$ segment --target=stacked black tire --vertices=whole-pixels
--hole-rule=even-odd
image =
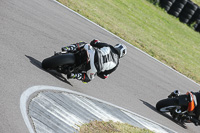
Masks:
[[[160,0],[159,5],[160,3],[160,7],[164,8],[167,12],[167,13],[176,17],[183,23],[190,25],[194,24],[194,30],[200,32],[200,7],[191,1],[189,0]]]

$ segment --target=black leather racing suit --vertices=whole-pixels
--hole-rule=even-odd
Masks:
[[[95,48],[95,52],[94,63],[97,70],[97,74],[100,78],[104,79],[110,74],[114,71],[115,71],[118,66],[119,62],[119,57],[118,53],[114,47],[113,46],[106,43],[99,42],[93,43],[95,42],[92,42],[89,44]]]
[[[119,55],[117,51],[113,46],[106,43],[103,43],[97,40],[93,40],[88,44],[84,42],[80,42],[75,44],[71,44],[71,45],[67,47],[63,47],[62,50],[70,52],[82,49],[85,49],[86,51],[86,56],[88,56],[88,61],[85,69],[84,72],[77,74],[79,75],[77,79],[80,80],[82,80],[84,82],[88,82],[92,80],[95,76],[96,75],[103,79],[107,78],[109,74],[110,74],[114,71],[115,71],[118,66],[119,62]],[[74,50],[71,50],[72,49]]]
[[[107,78],[109,74],[110,74],[114,71],[115,71],[118,66],[119,62],[119,56],[117,51],[113,46],[106,43],[98,42],[95,41],[97,40],[93,40],[90,44],[88,44],[84,42],[78,43],[76,44],[78,48],[79,49],[80,49],[84,48],[87,52],[89,56],[89,61],[86,67],[86,73],[82,73],[82,81],[84,82],[88,82],[92,80],[95,76],[96,75],[103,79]]]

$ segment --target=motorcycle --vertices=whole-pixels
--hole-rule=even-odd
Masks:
[[[71,53],[71,52],[69,53],[65,51],[59,52],[55,52],[53,56],[47,58],[42,61],[42,68],[46,70],[55,70],[60,73],[68,75],[71,75],[71,73],[81,73],[83,71],[87,71],[86,68],[87,63],[89,59],[88,58],[88,53],[85,49],[81,49],[81,50]]]
[[[195,124],[196,126],[200,125],[200,121],[199,120],[195,118],[195,113],[193,112],[189,112],[188,110],[188,106],[189,102],[194,102],[195,107],[197,104],[196,96],[191,93],[188,95],[186,94],[180,95],[180,92],[177,90],[176,90],[170,94],[167,99],[164,99],[157,102],[156,107],[157,110],[162,113],[170,113],[170,114],[174,120],[183,124],[186,123],[191,123],[191,122]]]

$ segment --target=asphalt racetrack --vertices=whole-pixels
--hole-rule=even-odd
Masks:
[[[96,25],[90,22],[71,11],[58,4],[52,0],[34,0],[30,1],[24,0],[8,0],[10,1],[1,0],[0,3],[0,64],[0,90],[0,133],[27,133],[28,131],[21,114],[20,109],[20,95],[28,88],[37,85],[44,85],[55,86],[65,88],[98,98],[124,108],[150,119],[180,133],[187,132],[199,132],[199,127],[197,127],[192,124],[186,124],[186,127],[175,123],[166,115],[162,115],[155,110],[155,105],[157,101],[164,98],[175,89],[179,89],[182,93],[186,93],[188,90],[199,91],[200,87],[197,84],[166,66],[125,42]],[[97,77],[91,82],[88,84],[83,84],[82,82],[74,80],[66,80],[63,76],[53,72],[50,73],[45,71],[41,68],[41,62],[43,59],[52,55],[54,51],[60,51],[60,48],[66,45],[80,41],[90,42],[93,38],[96,38],[103,42],[106,42],[111,44],[122,43],[127,44],[128,50],[127,56],[120,60],[120,64],[118,68],[108,79],[104,80]]]

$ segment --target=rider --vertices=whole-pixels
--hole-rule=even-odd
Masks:
[[[107,78],[113,71],[115,71],[118,66],[119,62],[119,59],[123,57],[123,56],[127,54],[127,47],[123,44],[117,44],[114,46],[110,45],[106,43],[103,43],[98,40],[94,39],[88,44],[84,42],[80,42],[75,44],[71,44],[70,46],[64,47],[63,46],[62,51],[73,52],[84,48],[87,52],[89,58],[88,61],[87,70],[86,72],[78,73],[71,73],[71,75],[68,75],[68,78],[71,78],[80,80],[84,82],[88,82],[95,78],[93,77],[96,75],[103,79]]]
[[[198,120],[197,122],[196,120],[197,124],[200,124],[200,91],[198,92],[194,92],[190,91],[192,92],[187,92],[186,95],[188,95],[188,103],[187,110],[188,114],[190,114],[194,117],[186,117],[186,119],[191,120],[191,118]],[[168,96],[169,98],[175,96],[179,96],[180,94],[181,93],[177,90],[176,90],[173,92]]]

